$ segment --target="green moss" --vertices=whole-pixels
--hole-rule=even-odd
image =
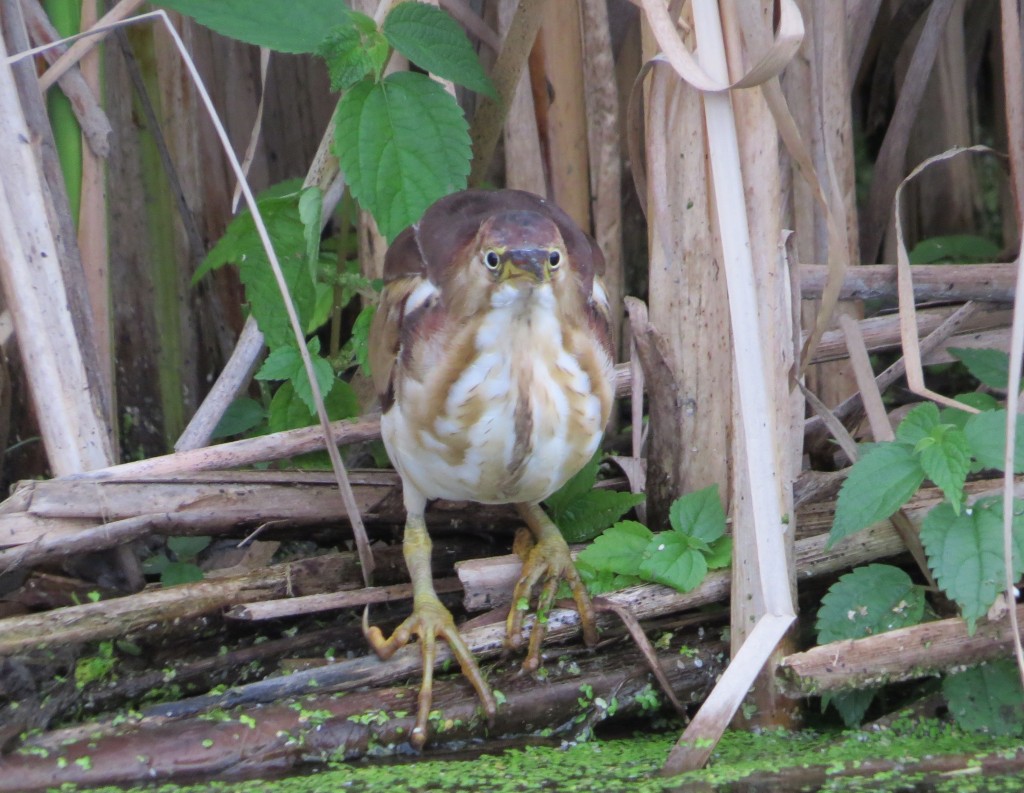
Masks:
[[[562,748],[530,747],[464,760],[430,760],[429,756],[402,764],[336,763],[316,774],[259,782],[259,789],[276,793],[317,793],[341,790],[351,793],[382,790],[419,792],[426,791],[505,793],[539,790],[650,793],[673,790],[721,790],[756,773],[764,774],[813,766],[828,768],[830,777],[822,789],[832,791],[911,791],[924,777],[906,769],[860,777],[839,774],[860,767],[865,761],[893,760],[911,763],[936,755],[980,755],[1012,752],[1018,747],[1014,739],[974,735],[935,721],[904,722],[886,730],[831,733],[767,731],[762,733],[728,732],[717,747],[708,768],[666,780],[657,775],[677,735],[665,733],[566,745]],[[933,780],[928,788],[945,793],[975,791],[993,793],[1021,790],[1021,778],[983,776],[978,769],[968,769]],[[252,793],[254,782],[210,783],[187,787],[168,785],[146,788],[151,793]]]

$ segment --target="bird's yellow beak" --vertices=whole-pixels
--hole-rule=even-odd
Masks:
[[[551,274],[549,259],[550,253],[549,249],[543,248],[525,248],[521,249],[508,249],[503,256],[503,267],[499,278],[500,282],[510,282],[520,280],[526,280],[536,284],[541,284],[550,280]]]

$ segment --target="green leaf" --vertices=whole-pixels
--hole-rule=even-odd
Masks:
[[[318,47],[316,51],[326,62],[331,82],[331,89],[336,91],[347,89],[368,75],[377,80],[387,60],[390,49],[387,41],[372,18],[355,11],[351,11],[345,24],[330,30]]]
[[[676,589],[681,592],[687,592],[699,585],[706,575],[708,567],[703,553],[690,547],[687,537],[676,531],[666,531],[654,535],[647,545],[640,567],[641,577]]]
[[[271,402],[268,419],[270,433],[310,426],[319,422],[317,417],[296,394],[292,382],[285,382],[277,389]],[[329,418],[333,421],[354,417],[359,414],[360,408],[358,398],[348,382],[338,379],[324,400]],[[325,453],[322,457],[318,456],[317,460],[328,460]]]
[[[193,563],[187,562],[169,562],[163,570],[161,574],[161,582],[162,586],[166,587],[189,583],[197,582],[203,580],[203,573],[201,569]]]
[[[914,448],[923,439],[927,437],[935,427],[939,425],[939,411],[934,402],[923,402],[908,412],[897,428],[895,435],[897,442]]]
[[[723,536],[711,543],[709,551],[705,553],[705,558],[708,568],[712,570],[726,568],[731,564],[733,541],[731,536]]]
[[[156,0],[158,5],[186,14],[201,24],[225,36],[281,52],[296,53],[314,52],[324,37],[324,31],[344,23],[351,12],[338,0],[206,0]]]
[[[371,303],[364,306],[361,310],[353,324],[351,333],[350,342],[356,361],[368,377],[372,374],[369,358],[369,334],[376,311],[376,305]]]
[[[319,188],[314,185],[302,191],[298,203],[298,210],[300,221],[303,225],[304,235],[306,246],[306,262],[311,278],[315,281],[320,248],[321,230],[321,220],[323,203],[322,194]]]
[[[421,68],[443,79],[447,79],[497,99],[497,93],[491,81],[483,70],[476,52],[459,24],[444,11],[431,5],[418,2],[404,2],[395,6],[385,19],[382,28],[383,33],[392,46]]]
[[[996,349],[956,348],[951,347],[947,350],[956,358],[963,362],[970,374],[990,388],[1006,391],[1008,387],[1009,375],[1009,357],[1007,353]]]
[[[313,398],[312,389],[298,348],[293,346],[283,346],[272,351],[255,377],[260,380],[286,380],[292,383],[296,394],[307,407],[310,415],[316,415],[316,408]],[[322,396],[325,400],[338,380],[327,360],[319,356],[319,339],[314,337],[306,345],[312,359],[313,367]]]
[[[194,283],[210,270],[231,262],[238,264],[239,272],[253,316],[271,349],[295,342],[279,288],[249,212],[244,211],[232,221],[224,235],[211,251],[192,279]],[[261,197],[258,204],[279,261],[287,285],[301,322],[304,328],[314,310],[317,298],[315,284],[306,265],[306,243],[304,226],[299,217],[297,192],[281,196]]]
[[[928,437],[919,442],[919,458],[926,475],[943,491],[955,512],[959,513],[962,506],[964,495],[963,489],[970,466],[971,459],[966,436],[963,431],[951,425],[938,425],[932,429]]]
[[[177,536],[168,538],[167,542],[167,546],[175,555],[181,561],[192,559],[211,544],[212,539],[208,536],[196,535],[198,536]]]
[[[824,644],[845,639],[857,639],[920,623],[924,614],[925,600],[922,588],[914,584],[908,574],[899,568],[882,564],[872,564],[854,570],[840,578],[828,591],[818,612],[816,626],[818,644]]]
[[[247,397],[241,397],[232,402],[225,411],[212,434],[212,438],[217,439],[245,433],[259,425],[267,417],[262,405],[257,401]]]
[[[644,501],[645,495],[609,490],[594,490],[574,500],[561,511],[559,519],[556,523],[568,543],[588,542],[614,523],[636,505]]]
[[[608,529],[578,554],[577,561],[589,565],[593,571],[608,571],[619,575],[634,576],[639,574],[643,553],[654,535],[646,526],[634,521],[621,521]]]
[[[957,602],[968,625],[969,631],[973,633],[977,619],[985,615],[1002,587],[1003,568],[1001,504],[991,499],[982,499],[957,516],[949,503],[939,504],[928,513],[922,525],[920,537],[937,581],[948,596]]]
[[[875,686],[860,689],[843,691],[821,697],[823,711],[828,705],[832,705],[840,715],[846,727],[850,729],[858,727],[861,723],[878,690]]]
[[[976,414],[968,419],[964,427],[970,451],[983,468],[1003,470],[1007,413],[1005,408]],[[1023,421],[1018,418],[1014,455],[1014,473],[1024,473],[1024,431],[1022,427]]]
[[[600,451],[598,451],[591,460],[572,477],[558,490],[546,499],[544,504],[553,520],[557,525],[568,505],[592,491],[597,480],[597,476],[600,464]]]
[[[725,514],[721,504],[717,483],[696,492],[684,495],[673,502],[670,508],[670,523],[676,531],[711,543],[723,535],[725,528]]]
[[[955,400],[964,404],[982,411],[993,410],[999,408],[999,403],[992,395],[981,392],[970,392],[955,396]],[[963,430],[967,422],[973,414],[966,411],[948,407],[940,410],[940,422],[944,424],[950,424]]]
[[[398,71],[378,83],[368,79],[358,82],[343,96],[336,113],[335,149],[353,195],[374,217],[381,231],[389,242],[407,226],[419,219],[428,206],[443,196],[464,188],[469,170],[470,144],[466,120],[454,100],[439,84],[422,74]]]
[[[830,536],[830,545],[856,532],[890,516],[910,498],[923,481],[925,474],[918,459],[907,446],[897,443],[884,443],[854,464],[840,491],[837,501],[835,517]]]
[[[994,261],[1000,252],[998,246],[987,238],[968,234],[960,234],[934,237],[923,240],[913,247],[909,255],[911,264],[966,263],[982,263]]]
[[[1024,735],[1024,696],[1017,667],[1010,659],[1000,659],[959,673],[947,675],[943,681],[943,692],[950,711],[958,725],[967,730],[998,735]]]
[[[576,563],[577,570],[589,593],[593,596],[619,590],[642,583],[642,579],[637,576],[622,575],[608,570],[597,570],[577,558]],[[571,592],[564,593],[560,592],[557,598],[571,597]]]

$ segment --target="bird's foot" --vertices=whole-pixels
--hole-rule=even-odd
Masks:
[[[532,505],[525,509],[519,504],[521,514],[526,518],[535,539],[535,544],[527,551],[520,546],[525,555],[523,570],[513,592],[512,606],[507,620],[505,642],[506,648],[515,649],[522,643],[522,622],[529,609],[534,589],[540,585],[536,608],[536,620],[530,635],[527,655],[523,663],[523,670],[533,672],[540,666],[541,646],[547,632],[548,615],[562,581],[567,582],[578,610],[585,643],[591,647],[599,641],[593,605],[571,557],[569,547],[559,531],[539,507]]]
[[[431,713],[433,673],[437,652],[436,641],[438,636],[446,640],[464,675],[475,688],[489,722],[494,719],[497,707],[495,699],[474,657],[459,633],[451,614],[433,592],[420,594],[415,597],[413,613],[397,627],[390,637],[386,638],[378,627],[369,625],[366,611],[363,618],[363,632],[369,644],[382,660],[387,660],[400,648],[408,644],[414,634],[419,637],[422,655],[423,675],[419,693],[417,719],[409,740],[415,749],[422,749],[428,738],[428,720]]]

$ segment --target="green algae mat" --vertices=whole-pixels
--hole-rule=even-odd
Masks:
[[[936,721],[904,721],[885,729],[828,733],[767,731],[762,733],[728,732],[718,746],[708,768],[669,779],[657,775],[676,734],[663,733],[550,747],[529,747],[466,759],[432,759],[427,755],[404,762],[338,764],[304,776],[231,782],[208,781],[190,786],[164,784],[145,788],[154,793],[333,793],[337,791],[427,791],[505,793],[534,790],[641,793],[668,791],[774,791],[778,790],[995,792],[1024,790],[1024,745],[1019,738],[972,734]],[[111,793],[124,789],[102,788]]]

